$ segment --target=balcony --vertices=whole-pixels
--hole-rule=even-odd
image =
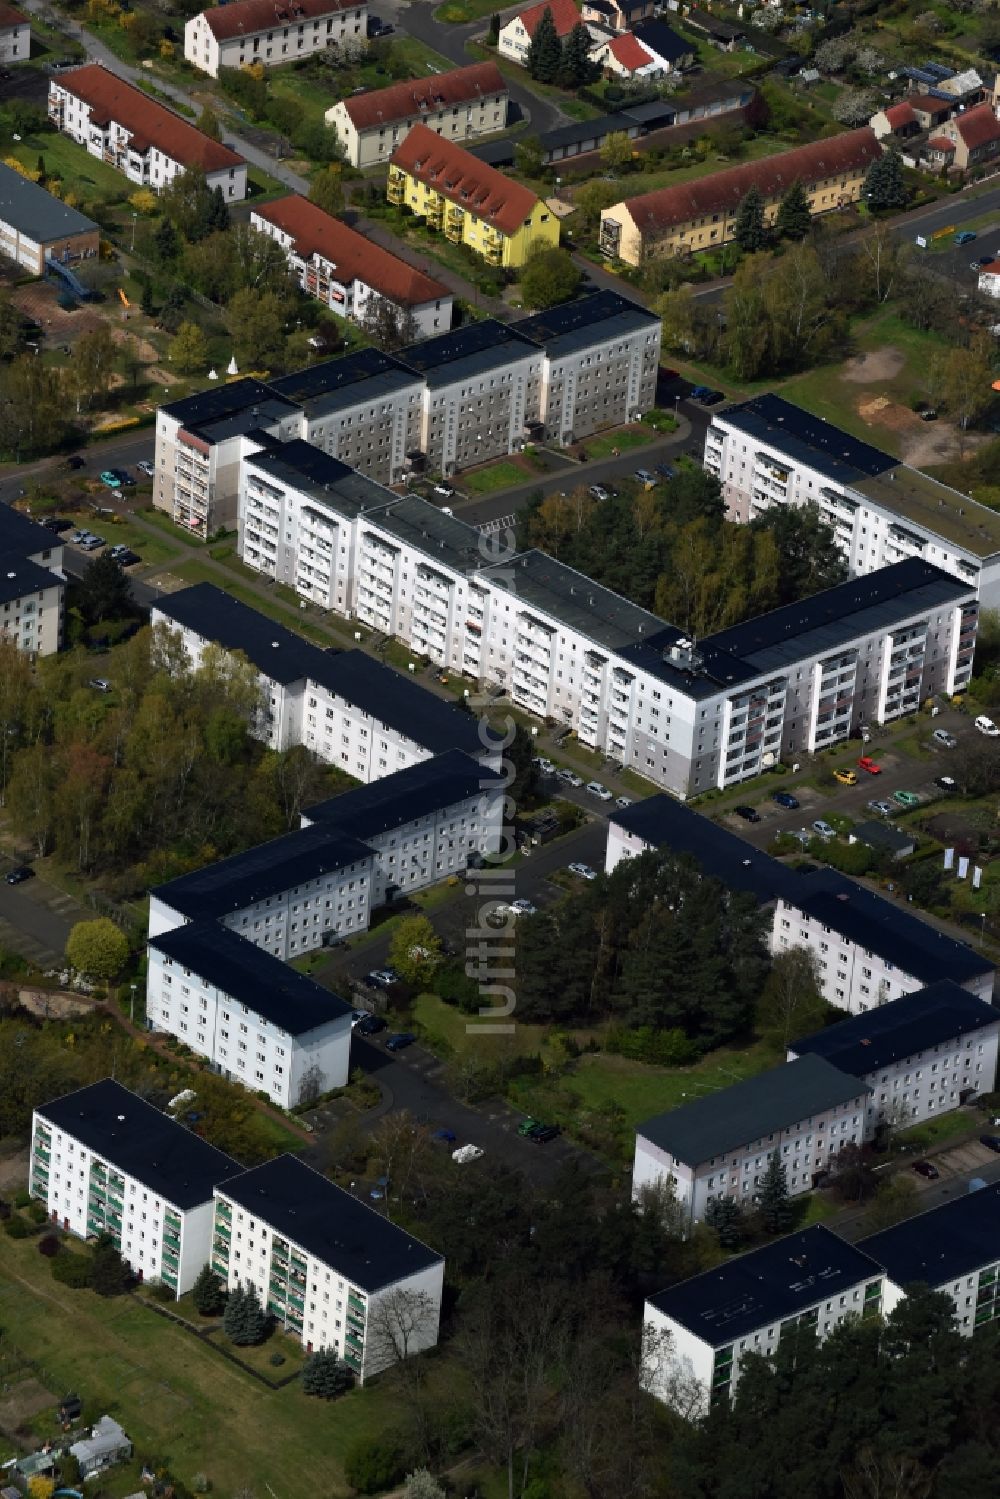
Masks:
[[[225,1282],[228,1278],[229,1269],[228,1264],[214,1257],[214,1254],[211,1263],[211,1269],[217,1276]]]
[[[217,1236],[223,1239],[228,1247],[231,1237],[231,1230],[223,1223],[217,1221],[215,1227],[215,1232]]]
[[[359,1374],[362,1370],[362,1358],[353,1350],[345,1347],[344,1356],[345,1362]]]
[[[348,1294],[348,1310],[353,1310],[363,1318],[366,1316],[366,1307],[364,1301],[352,1294]]]

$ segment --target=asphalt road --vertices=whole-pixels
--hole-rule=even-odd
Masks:
[[[154,456],[155,438],[153,429],[149,428],[140,434],[122,435],[83,447],[80,451],[85,460],[85,468],[79,471],[81,477],[94,478],[104,469],[118,467],[133,469],[138,461],[145,459],[152,461]],[[42,484],[49,475],[63,479],[69,474],[63,455],[46,458],[11,469],[0,477],[0,504],[10,504],[35,483]]]
[[[70,930],[75,921],[88,913],[75,900],[38,877],[12,887],[0,878],[0,947],[7,945],[5,938],[9,931],[12,939],[9,944],[12,949],[44,967],[61,962]],[[4,874],[14,866],[15,860],[2,860]]]
[[[940,1173],[939,1180],[931,1181],[909,1171],[919,1193],[916,1213],[928,1211],[967,1194],[973,1180],[978,1179],[990,1184],[1000,1181],[1000,1157],[974,1138],[928,1156]],[[854,1211],[828,1221],[828,1226],[850,1242],[855,1242],[869,1233],[865,1210]],[[981,1115],[970,1109],[968,1113],[973,1124]],[[907,1171],[905,1164],[900,1170]]]

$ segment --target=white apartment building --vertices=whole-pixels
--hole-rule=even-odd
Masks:
[[[264,1307],[310,1351],[330,1349],[346,1362],[361,1384],[399,1359],[432,1347],[437,1343],[444,1270],[444,1259],[379,1213],[292,1156],[284,1155],[218,1185],[211,1265],[229,1289],[253,1284]],[[409,1327],[406,1341],[393,1334],[402,1319]]]
[[[815,504],[830,526],[853,576],[864,575],[907,558],[920,557],[972,586],[984,607],[1000,607],[1000,520],[995,512],[772,393],[714,413],[705,440],[704,466],[720,479],[728,519],[749,522],[776,505]]]
[[[50,78],[48,113],[56,128],[87,148],[90,154],[122,171],[131,182],[159,192],[178,175],[195,166],[204,171],[209,188],[218,188],[226,202],[243,201],[247,191],[247,166],[243,157],[203,132],[102,65],[92,64]]]
[[[445,139],[463,144],[480,136],[501,132],[506,126],[509,99],[508,88],[496,64],[483,62],[434,74],[430,77],[406,80],[340,100],[325,112],[325,123],[335,130],[347,161],[358,169],[386,163],[415,123],[427,124]]]
[[[700,1097],[644,1122],[637,1130],[633,1170],[632,1198],[638,1199],[646,1187],[671,1181],[690,1224],[703,1219],[709,1202],[729,1197],[748,1209],[755,1203],[771,1157],[778,1152],[791,1197],[810,1191],[842,1147],[864,1141],[869,1086],[818,1056],[805,1055],[785,1065]]]
[[[65,600],[65,577],[62,564],[63,550],[60,536],[7,505],[0,508],[0,636],[14,642],[21,650],[34,656],[52,655],[58,651],[62,642]]]
[[[608,873],[624,858],[634,857],[650,849],[668,848],[695,861],[706,875],[730,889],[749,892],[772,913],[769,940],[772,953],[803,946],[814,953],[823,994],[828,1002],[855,1015],[869,1012],[914,991],[949,980],[988,1004],[993,992],[994,966],[985,956],[918,918],[909,908],[894,903],[829,868],[800,873],[746,843],[741,837],[663,793],[611,814],[606,861]]]
[[[83,1240],[108,1232],[138,1278],[164,1282],[178,1298],[190,1289],[209,1256],[212,1239],[214,1186],[240,1170],[239,1164],[112,1079],[107,1078],[42,1106],[33,1112],[29,1191],[45,1206],[52,1221]]]
[[[865,1138],[874,1138],[881,1126],[906,1127],[955,1109],[976,1097],[993,1091],[996,1078],[1000,1013],[988,1001],[948,980],[942,980],[791,1043],[789,1060],[811,1056],[825,1060],[841,1073],[855,1078],[868,1089]]]
[[[251,226],[280,245],[301,289],[343,317],[362,324],[379,301],[391,305],[406,337],[426,338],[451,328],[453,296],[449,288],[299,195],[293,194],[260,206],[251,212]]]
[[[30,19],[12,6],[4,4],[0,6],[0,64],[5,65],[26,60],[30,57],[31,46]]]
[[[952,1200],[861,1241],[858,1247],[884,1267],[883,1310],[887,1315],[903,1300],[908,1287],[918,1283],[951,1296],[954,1303],[956,1328],[963,1336],[972,1337],[976,1331],[1000,1318],[1000,1184],[995,1183]]]
[[[688,1417],[706,1414],[711,1404],[728,1399],[738,1383],[747,1354],[768,1356],[776,1351],[783,1337],[810,1334],[821,1343],[845,1318],[878,1316],[882,1309],[884,1273],[875,1257],[844,1241],[820,1224],[734,1258],[645,1301],[642,1384],[648,1392]]]
[[[226,4],[213,6],[186,21],[184,32],[184,58],[195,68],[217,78],[221,68],[272,67],[293,62],[330,49],[343,59],[357,56],[367,48],[367,4],[352,0],[230,0]]]
[[[351,1007],[343,1000],[221,922],[192,921],[150,938],[148,950],[146,1013],[151,1030],[169,1032],[209,1061],[215,1070],[255,1092],[263,1092],[286,1111],[333,1089],[345,1086],[349,1079]],[[306,898],[299,906],[316,904]]]

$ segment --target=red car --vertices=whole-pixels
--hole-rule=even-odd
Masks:
[[[881,773],[881,766],[870,756],[861,756],[857,762],[860,769],[872,775],[877,775]]]

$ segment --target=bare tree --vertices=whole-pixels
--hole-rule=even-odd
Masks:
[[[759,1019],[763,1028],[773,1031],[786,1051],[794,1031],[799,1034],[821,1022],[826,1006],[821,994],[819,966],[816,954],[809,949],[797,946],[776,955],[761,997]]]
[[[301,1109],[311,1107],[317,1100],[323,1091],[324,1076],[318,1063],[313,1062],[303,1073],[300,1081],[298,1097],[296,1106]]]
[[[410,308],[373,294],[368,297],[359,320],[360,325],[376,345],[385,352],[393,352],[415,342],[419,336],[419,327]]]
[[[393,1193],[397,1203],[401,1203],[419,1180],[432,1150],[431,1135],[426,1126],[417,1123],[408,1111],[403,1110],[383,1116],[371,1135],[371,1155],[378,1168],[378,1175],[388,1178],[385,1199],[388,1214]]]
[[[934,1490],[934,1475],[926,1470],[918,1460],[904,1453],[878,1452],[871,1446],[865,1446],[860,1449],[854,1465],[840,1474],[845,1499],[925,1499]]]

